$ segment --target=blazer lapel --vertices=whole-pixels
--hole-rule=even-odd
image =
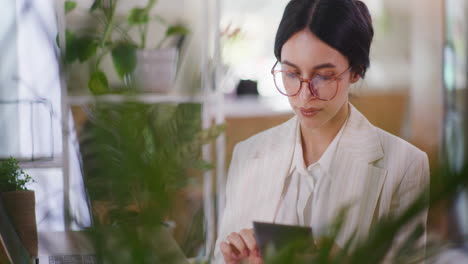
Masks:
[[[272,142],[266,142],[265,148],[261,152],[254,154],[253,163],[258,164],[257,169],[251,171],[258,174],[251,178],[259,179],[257,191],[263,194],[257,196],[261,200],[256,204],[263,204],[262,208],[258,208],[254,214],[253,220],[272,222],[274,220],[284,186],[285,180],[289,174],[293,156],[298,122],[296,115],[283,125],[279,127],[275,134],[270,136]]]
[[[344,225],[337,242],[343,243],[349,239],[356,230],[358,236],[363,235],[369,230],[379,197],[387,172],[385,169],[374,166],[374,163],[384,156],[380,141],[374,127],[368,121],[361,113],[350,104],[350,115],[347,125],[344,130],[330,169],[330,176],[331,184],[329,196],[330,209],[328,221],[333,220],[341,209],[348,206]]]

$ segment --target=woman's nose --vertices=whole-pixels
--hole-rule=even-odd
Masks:
[[[302,100],[307,100],[307,101],[315,98],[315,96],[311,93],[310,84],[307,82],[303,81],[302,80],[299,94],[299,98]]]

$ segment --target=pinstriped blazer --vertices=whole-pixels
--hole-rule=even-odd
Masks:
[[[399,213],[409,205],[429,183],[429,168],[427,155],[409,143],[374,126],[350,103],[350,116],[337,147],[330,170],[331,184],[327,199],[321,199],[325,204],[319,205],[321,218],[330,223],[343,206],[349,206],[347,215],[343,229],[336,243],[340,246],[356,231],[357,237],[365,237],[373,223],[384,215],[391,213]],[[290,168],[294,151],[296,132],[299,121],[294,117],[288,121],[258,134],[236,145],[228,174],[226,189],[226,203],[215,248],[215,263],[223,263],[223,258],[218,245],[232,232],[238,232],[244,228],[252,228],[252,221],[273,222]],[[427,211],[421,215],[419,220],[426,224]]]

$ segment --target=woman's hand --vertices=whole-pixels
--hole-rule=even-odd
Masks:
[[[236,264],[247,259],[247,263],[252,264],[262,264],[263,262],[258,248],[256,242],[254,234],[253,229],[243,229],[238,233],[234,232],[227,236],[226,241],[220,244],[220,248],[224,258],[225,264]]]

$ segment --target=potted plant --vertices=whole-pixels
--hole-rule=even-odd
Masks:
[[[169,39],[174,39],[182,40],[185,35],[189,33],[188,29],[182,25],[170,25],[161,16],[153,16],[151,13],[157,1],[149,0],[145,6],[132,8],[123,18],[116,12],[118,0],[95,0],[89,10],[89,15],[99,24],[78,31],[66,30],[65,51],[64,59],[66,64],[71,64],[77,61],[90,63],[90,75],[88,83],[89,90],[96,95],[114,92],[131,91],[135,89],[147,92],[159,92],[164,93],[168,91],[172,85],[175,78],[178,49],[173,45],[167,48],[163,48]],[[154,47],[148,47],[147,40],[151,21],[156,21],[166,27],[166,31],[162,40]],[[110,88],[108,73],[103,68],[103,59],[110,54],[115,72],[119,77],[124,88],[120,89]],[[72,12],[78,5],[73,1],[66,1],[64,6],[66,15]],[[131,34],[137,32],[138,37],[133,38]]]
[[[24,172],[19,166],[15,158],[10,158],[0,163],[0,195],[11,220],[21,240],[31,256],[38,256],[38,242],[35,209],[35,196],[34,192],[27,189],[26,185],[34,180]]]

